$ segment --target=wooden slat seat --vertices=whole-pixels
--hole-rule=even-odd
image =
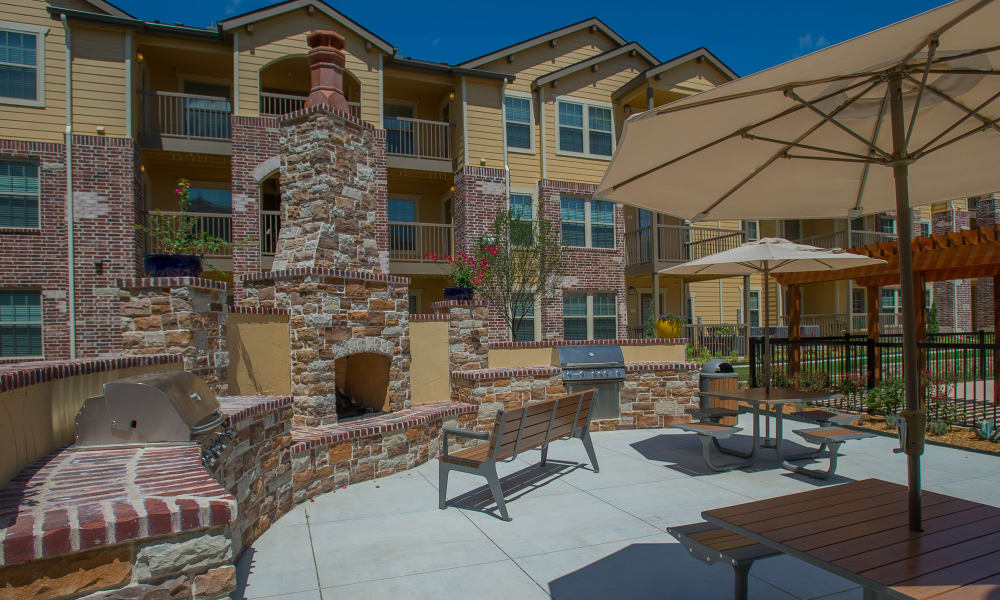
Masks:
[[[706,464],[712,471],[721,472],[742,468],[749,465],[752,461],[756,448],[752,448],[749,453],[745,453],[723,447],[718,441],[729,438],[743,429],[739,427],[722,425],[717,423],[709,422],[696,422],[692,423],[675,423],[669,427],[697,434],[702,445],[703,457]],[[711,453],[713,446],[718,452],[741,458],[745,460],[723,464],[719,464],[713,460]]]
[[[545,465],[549,444],[553,441],[574,436],[582,441],[595,473],[599,468],[589,431],[592,412],[594,389],[540,402],[531,403],[515,409],[498,411],[491,433],[444,428],[439,468],[439,508],[444,509],[446,505],[447,484],[449,471],[456,470],[485,476],[504,521],[509,519],[496,471],[496,461],[513,461],[519,453],[541,447],[541,464]],[[486,440],[482,443],[452,452],[448,448],[448,435]]]
[[[689,408],[687,412],[702,421],[706,421],[714,423],[719,423],[723,418],[740,416],[739,410],[719,407],[714,407],[702,408]]]
[[[667,532],[679,541],[688,551],[691,556],[707,564],[718,562],[729,564],[734,570],[734,600],[746,600],[747,594],[749,570],[753,562],[759,559],[775,556],[781,553],[769,547],[744,536],[706,522],[687,525],[668,527]]]
[[[711,423],[677,423],[670,426],[674,428],[718,439],[726,439],[738,432],[743,430],[740,427],[728,426]]]
[[[786,416],[811,421],[823,426],[835,425],[839,426],[848,425],[857,420],[857,416],[844,413],[840,413],[819,409],[810,409],[791,413]]]
[[[823,471],[795,465],[788,461],[798,459],[792,458],[785,458],[782,465],[788,469],[811,477],[823,479],[827,478],[835,472],[837,464],[837,459],[840,447],[848,441],[876,437],[874,433],[837,426],[827,426],[793,431],[807,442],[819,444],[819,451],[826,449],[829,460],[828,468]]]

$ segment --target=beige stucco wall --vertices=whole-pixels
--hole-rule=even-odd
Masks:
[[[548,346],[539,348],[501,349],[489,349],[489,368],[512,368],[536,366],[557,366],[559,361],[553,346]],[[682,344],[656,345],[622,346],[625,363],[652,362],[680,362],[685,360],[686,347]]]
[[[649,362],[682,362],[686,360],[686,346],[683,344],[670,344],[664,345],[622,346],[623,355],[626,363]]]
[[[75,437],[75,417],[86,398],[103,394],[103,383],[148,372],[182,369],[181,363],[115,370],[60,379],[55,381],[18,389],[0,394],[0,488],[21,470],[53,450],[73,442]]]
[[[444,321],[411,321],[410,326],[410,349],[411,355],[410,380],[412,405],[444,401],[450,399],[450,380],[448,334],[448,323]]]
[[[287,395],[291,394],[290,379],[289,324],[287,315],[256,315],[232,313],[228,317],[227,342],[230,355],[229,376],[229,394],[234,395]]]

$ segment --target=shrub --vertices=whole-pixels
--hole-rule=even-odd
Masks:
[[[977,437],[984,440],[994,442],[1000,442],[1000,428],[997,427],[995,421],[991,419],[985,419],[976,424],[975,430]]]
[[[950,429],[949,423],[940,420],[928,421],[928,432],[933,436],[941,436],[947,434]]]
[[[894,415],[904,403],[904,399],[905,389],[903,380],[898,378],[884,380],[872,389],[868,391],[864,399],[864,403],[869,413],[875,415]]]

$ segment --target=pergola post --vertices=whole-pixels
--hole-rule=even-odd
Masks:
[[[1000,275],[993,275],[993,318],[994,344],[1000,343]],[[1000,351],[994,349],[993,354],[993,402],[995,406],[1000,402]]]
[[[797,283],[787,286],[787,297],[788,337],[789,341],[788,350],[788,374],[790,378],[797,376],[800,370],[800,347],[797,342],[801,339],[801,296],[800,287]]]
[[[914,272],[913,277],[913,303],[915,315],[915,324],[914,331],[918,347],[917,352],[918,386],[917,391],[919,410],[926,410],[926,384],[922,375],[926,362],[927,350],[918,346],[926,341],[926,301],[925,278],[922,272]]]
[[[879,285],[866,286],[867,337],[869,350],[867,358],[868,366],[868,389],[875,387],[881,380],[881,369],[880,350],[877,345],[880,335],[879,302]]]

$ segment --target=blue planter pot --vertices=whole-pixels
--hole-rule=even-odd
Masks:
[[[145,254],[144,259],[144,267],[147,277],[201,277],[203,269],[201,257],[196,255],[178,254]]]
[[[443,291],[444,299],[447,300],[472,300],[474,296],[474,288],[470,287],[445,287]]]

